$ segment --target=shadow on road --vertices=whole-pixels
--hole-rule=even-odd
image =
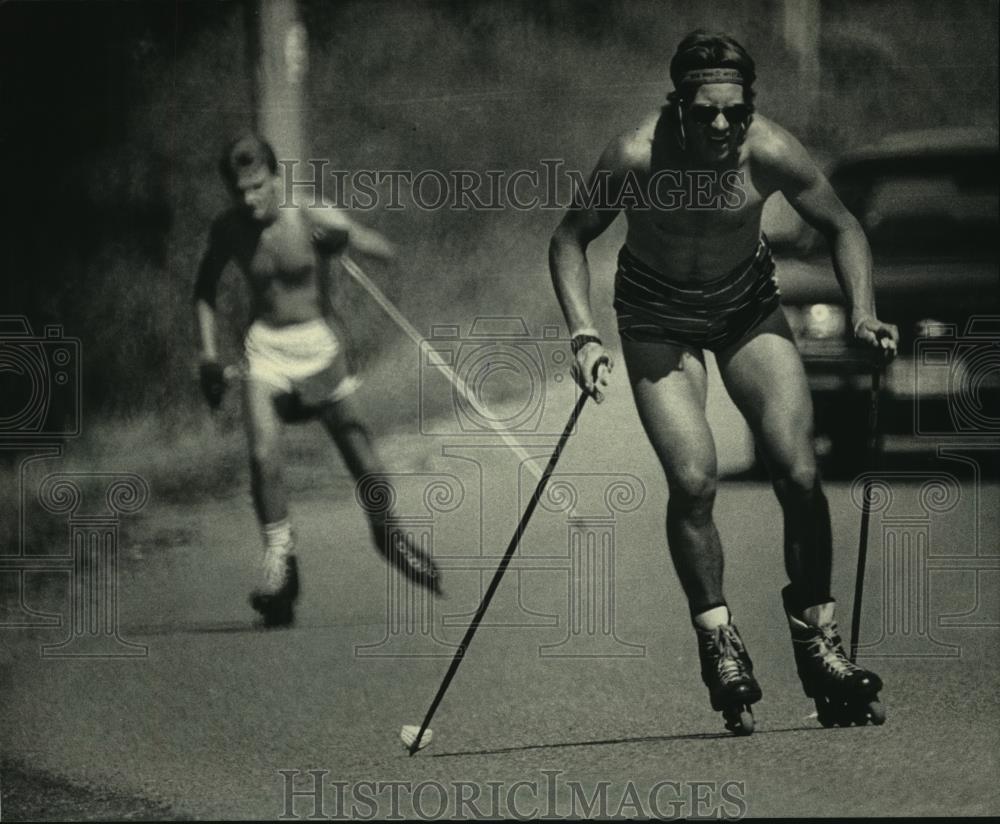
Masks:
[[[653,742],[664,742],[692,740],[733,739],[734,734],[727,732],[715,732],[711,733],[692,733],[676,735],[644,736],[569,742],[526,745],[503,748],[435,753],[429,757],[442,758],[476,755],[494,755],[534,750]],[[755,731],[753,736],[795,732],[830,732],[824,728],[812,726],[762,730]]]
[[[292,630],[338,629],[349,625],[335,622],[328,623],[306,624],[297,622],[292,627],[265,627],[257,621],[247,620],[215,623],[130,626],[121,628],[122,634],[130,638],[142,636],[166,636],[184,634],[229,634],[286,632]]]

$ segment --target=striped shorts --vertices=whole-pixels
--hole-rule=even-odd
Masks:
[[[774,274],[774,264],[766,238],[762,235],[754,254],[725,276],[699,283],[680,285],[668,281],[663,275],[639,260],[625,246],[620,251],[616,276],[614,306],[617,312],[619,332],[622,339],[633,342],[672,343],[717,352],[735,343],[779,306],[780,294]]]

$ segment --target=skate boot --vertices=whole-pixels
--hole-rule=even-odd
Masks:
[[[798,616],[790,606],[789,588],[785,587],[782,593],[791,634],[797,670],[806,696],[814,700],[819,721],[825,727],[859,725],[884,723],[886,717],[885,710],[877,698],[883,685],[878,675],[851,662],[845,652],[834,618],[835,601],[809,606]]]
[[[751,706],[762,698],[762,690],[753,676],[752,662],[730,615],[730,623],[711,630],[695,628],[697,633],[702,680],[709,689],[711,706],[714,710],[722,712],[726,728],[738,735],[750,735],[754,729],[754,719]]]
[[[264,627],[270,628],[290,626],[294,623],[294,604],[299,595],[300,588],[296,556],[291,552],[282,554],[269,549],[265,551],[264,566],[264,582],[250,594],[250,603],[253,609],[260,613]]]
[[[439,596],[443,594],[441,583],[441,572],[431,556],[406,536],[401,534],[393,534],[390,539],[387,552],[380,545],[378,548],[388,562],[402,573],[404,577]]]

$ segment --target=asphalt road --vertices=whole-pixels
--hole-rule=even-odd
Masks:
[[[74,626],[65,585],[36,596],[63,615],[62,627],[2,629],[2,757],[9,776],[39,776],[82,793],[78,812],[28,782],[6,809],[71,818],[85,815],[95,797],[136,799],[137,812],[111,804],[102,814],[212,818],[455,816],[895,815],[1000,813],[998,663],[997,486],[976,481],[963,461],[941,458],[921,472],[889,478],[892,504],[874,515],[863,620],[864,662],[883,675],[888,721],[883,727],[822,729],[798,684],[781,607],[780,510],[764,483],[723,482],[715,511],[727,554],[727,594],[764,689],[752,738],[726,733],[699,680],[695,640],[661,537],[665,494],[656,462],[624,400],[588,410],[559,467],[559,491],[540,510],[433,723],[434,745],[411,759],[398,743],[401,724],[419,724],[531,486],[507,450],[484,446],[490,439],[404,437],[382,444],[401,468],[399,509],[408,530],[428,534],[446,573],[446,596],[428,608],[426,598],[397,599],[399,581],[370,548],[364,521],[343,476],[300,467],[291,474],[304,592],[294,630],[255,630],[245,596],[253,584],[258,539],[246,495],[182,506],[152,501],[134,520],[118,550],[116,639],[101,650],[143,654],[136,657],[40,657],[41,646],[61,642]],[[847,636],[860,514],[847,483],[828,484],[836,545],[835,590]],[[72,650],[94,652],[96,641],[85,631]],[[725,443],[726,455],[741,454],[744,443]],[[585,547],[574,564],[573,537]],[[309,793],[319,779],[323,804]],[[576,492],[572,512],[559,509]]]

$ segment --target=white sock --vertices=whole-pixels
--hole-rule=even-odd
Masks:
[[[726,625],[730,623],[731,618],[729,610],[725,604],[708,610],[693,617],[693,622],[696,628],[707,630],[713,630],[719,626]]]
[[[284,556],[290,553],[292,546],[292,534],[290,522],[287,518],[277,522],[263,525],[262,533],[266,550],[279,556]]]

